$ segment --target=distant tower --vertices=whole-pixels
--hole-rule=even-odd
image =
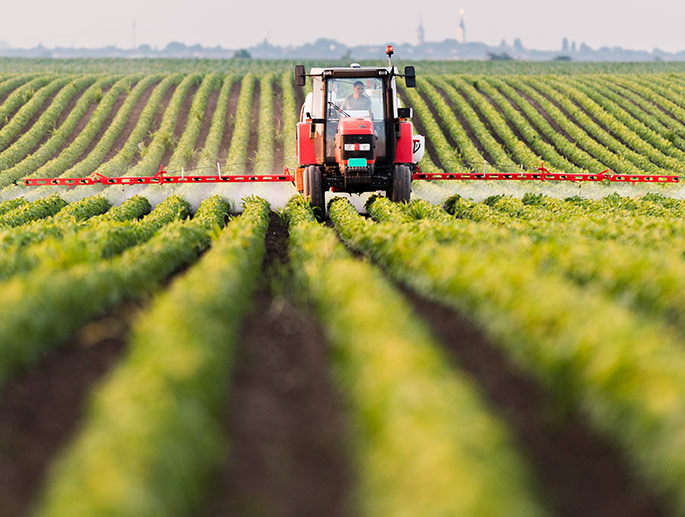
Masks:
[[[465,31],[464,16],[464,9],[459,9],[459,14],[461,18],[457,32],[457,39],[458,43],[462,43],[466,41],[465,35],[466,35]]]
[[[422,19],[420,19],[420,21],[419,25],[417,29],[417,44],[420,46],[424,44],[425,40],[425,35],[424,28],[422,24]]]

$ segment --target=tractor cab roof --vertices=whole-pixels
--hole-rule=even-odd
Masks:
[[[398,71],[396,67],[375,67],[369,66],[365,67],[357,66],[353,66],[349,67],[337,67],[315,68],[311,68],[310,73],[311,76],[320,76],[324,78],[332,77],[341,78],[358,78],[381,77],[392,75],[398,75]]]

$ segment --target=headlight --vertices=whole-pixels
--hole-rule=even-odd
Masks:
[[[362,151],[370,151],[370,144],[368,143],[362,143],[361,145],[360,143],[359,150]]]
[[[355,149],[355,144],[344,144],[344,150],[347,151],[354,151]]]

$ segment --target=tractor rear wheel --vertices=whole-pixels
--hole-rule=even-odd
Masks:
[[[390,197],[393,202],[409,202],[411,194],[411,171],[408,165],[396,165],[395,168],[392,180],[392,188]]]
[[[326,215],[325,194],[323,183],[322,172],[320,167],[311,165],[307,167],[304,172],[304,194],[305,198],[310,204],[314,210],[314,214],[318,220],[324,220]]]

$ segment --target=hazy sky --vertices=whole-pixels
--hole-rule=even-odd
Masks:
[[[136,43],[162,47],[172,41],[229,48],[250,47],[266,38],[277,45],[300,44],[325,36],[350,45],[369,43],[406,42],[415,43],[418,23],[422,19],[427,41],[435,41],[456,37],[459,8],[465,9],[466,39],[496,45],[504,38],[509,44],[518,36],[527,48],[558,49],[564,36],[578,44],[584,41],[592,47],[613,46],[650,51],[656,47],[668,51],[685,50],[685,0],[652,0],[646,3],[635,0],[581,0],[557,2],[550,0],[454,0],[427,0],[384,2],[356,0],[343,1],[299,0],[252,0],[223,2],[206,0],[118,0],[105,3],[94,0],[33,1],[23,2],[1,2],[0,39],[15,47],[54,46],[107,46],[131,47],[133,43],[133,19],[136,23]],[[360,12],[356,21],[351,15]]]

